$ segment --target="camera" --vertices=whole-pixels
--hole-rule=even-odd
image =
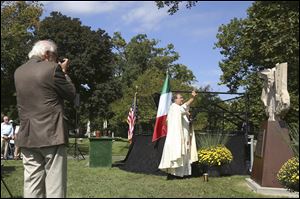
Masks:
[[[58,62],[63,63],[64,62],[64,58],[57,58],[57,63],[60,63]]]

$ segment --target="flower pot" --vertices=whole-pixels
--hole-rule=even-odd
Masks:
[[[214,177],[220,177],[222,174],[222,167],[220,166],[208,166],[207,168],[207,172],[209,176]]]

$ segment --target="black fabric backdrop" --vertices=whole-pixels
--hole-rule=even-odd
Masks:
[[[125,159],[116,165],[121,169],[132,172],[149,174],[160,175],[167,175],[158,169],[158,165],[159,165],[162,154],[165,138],[165,136],[152,144],[152,135],[136,135],[133,137],[133,141],[130,147],[127,155]],[[248,149],[247,145],[247,141],[244,135],[234,135],[229,137],[229,139],[226,145],[228,149],[232,152],[233,160],[230,164],[223,167],[222,170],[223,175],[244,175],[248,173],[248,169],[246,164],[249,155],[247,151]],[[192,176],[199,176],[203,174],[203,170],[197,163],[193,163],[192,168]]]

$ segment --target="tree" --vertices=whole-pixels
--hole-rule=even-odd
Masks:
[[[132,83],[130,87],[124,88],[123,92],[124,94],[122,98],[118,100],[111,104],[112,110],[114,112],[114,116],[110,122],[113,127],[118,133],[122,135],[126,135],[127,126],[128,126],[126,122],[128,114],[129,109],[133,102],[134,94],[137,90],[137,103],[138,111],[137,115],[138,117],[137,122],[136,129],[143,131],[143,133],[152,133],[154,127],[156,116],[157,110],[157,106],[155,101],[156,94],[158,97],[161,90],[166,74],[165,72],[155,67],[152,67],[148,69],[135,80]],[[184,90],[192,90],[192,86],[184,84],[181,80],[177,79],[171,79],[171,86],[173,89]],[[137,85],[138,89],[135,89]]]
[[[138,76],[151,67],[155,67],[163,71],[169,70],[170,74],[178,79],[179,79],[186,83],[190,84],[195,81],[195,77],[191,71],[187,69],[187,67],[181,64],[176,64],[174,63],[179,57],[178,53],[174,51],[174,47],[173,44],[169,44],[164,48],[160,48],[156,47],[159,41],[154,39],[148,39],[146,34],[140,34],[133,37],[128,44],[122,37],[120,32],[115,32],[113,38],[114,48],[116,51],[115,64],[117,71],[117,76],[122,78],[122,84],[127,87],[131,85],[132,81],[136,79]]]
[[[163,6],[170,7],[168,10],[169,15],[172,15],[176,13],[179,9],[179,4],[183,2],[181,1],[155,1],[157,6],[159,9],[165,7]],[[198,1],[186,1],[186,8],[191,9],[191,7],[195,6]]]
[[[160,92],[167,71],[168,69],[172,80],[171,84],[177,89],[187,89],[191,90],[191,84],[195,81],[195,77],[192,72],[185,65],[174,63],[179,57],[178,53],[174,51],[174,47],[171,43],[164,48],[156,47],[159,42],[153,39],[148,39],[145,34],[140,34],[132,38],[128,44],[122,37],[120,33],[114,33],[113,40],[115,52],[115,69],[118,71],[116,76],[122,84],[122,97],[111,104],[112,111],[114,115],[110,122],[116,132],[117,132],[125,136],[127,127],[126,121],[129,109],[133,101],[134,94],[136,91],[136,86],[138,86],[138,121],[143,131],[152,131],[156,116],[156,111],[157,109],[153,98]]]
[[[27,54],[32,43],[33,37],[34,37],[33,32],[38,28],[39,24],[39,18],[42,13],[42,5],[37,2],[13,1],[1,1],[1,113],[7,114],[12,118],[17,118],[16,98],[15,94],[14,79],[14,71],[27,60]]]
[[[94,131],[102,126],[102,120],[110,117],[111,113],[108,108],[110,103],[118,97],[118,89],[120,86],[118,81],[114,79],[114,70],[113,61],[114,55],[112,51],[112,44],[111,39],[105,31],[100,29],[93,31],[89,27],[82,25],[78,18],[70,18],[58,12],[52,12],[49,17],[47,17],[41,22],[39,30],[36,33],[36,40],[43,39],[50,39],[56,42],[58,46],[58,52],[59,56],[69,58],[71,62],[70,69],[70,75],[79,95],[80,93],[80,107],[79,112],[81,119],[81,123],[87,122],[89,118],[91,121],[91,127]],[[74,119],[74,111],[69,107],[69,117]],[[86,84],[90,87],[90,91],[82,88],[81,84]]]
[[[284,119],[290,122],[298,121],[299,103],[299,2],[284,1],[272,2],[266,2],[256,1],[248,10],[248,17],[244,19],[233,18],[229,24],[219,26],[218,41],[214,46],[222,50],[220,52],[225,58],[218,64],[223,72],[221,79],[221,84],[226,84],[231,91],[236,91],[239,87],[244,87],[247,91],[250,97],[251,103],[251,121],[258,127],[262,120],[266,119],[260,97],[262,86],[262,81],[258,77],[257,72],[264,68],[271,68],[275,67],[276,63],[288,62],[288,88],[291,98],[291,109]]]

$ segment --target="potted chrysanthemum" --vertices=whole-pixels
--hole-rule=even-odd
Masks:
[[[289,127],[289,131],[291,139],[290,146],[292,149],[294,153],[294,157],[290,159],[285,163],[283,165],[279,171],[277,175],[277,178],[280,183],[289,190],[292,191],[299,191],[299,125],[300,124],[296,123],[294,124],[290,124]]]
[[[199,163],[203,165],[205,165],[207,172],[212,176],[221,175],[220,170],[222,166],[230,163],[233,159],[233,157],[231,151],[223,145],[219,145],[215,146],[211,146],[207,148],[202,148],[198,151]]]
[[[218,176],[222,175],[221,170],[223,166],[228,164],[233,160],[233,156],[231,152],[225,145],[226,144],[228,140],[228,135],[212,134],[210,135],[204,135],[201,137],[199,150],[198,151],[198,161],[201,166],[202,167],[204,172],[206,172],[211,176]]]
[[[292,191],[299,191],[299,159],[298,157],[294,157],[290,159],[282,166],[277,175],[277,178],[280,183],[289,190]]]

